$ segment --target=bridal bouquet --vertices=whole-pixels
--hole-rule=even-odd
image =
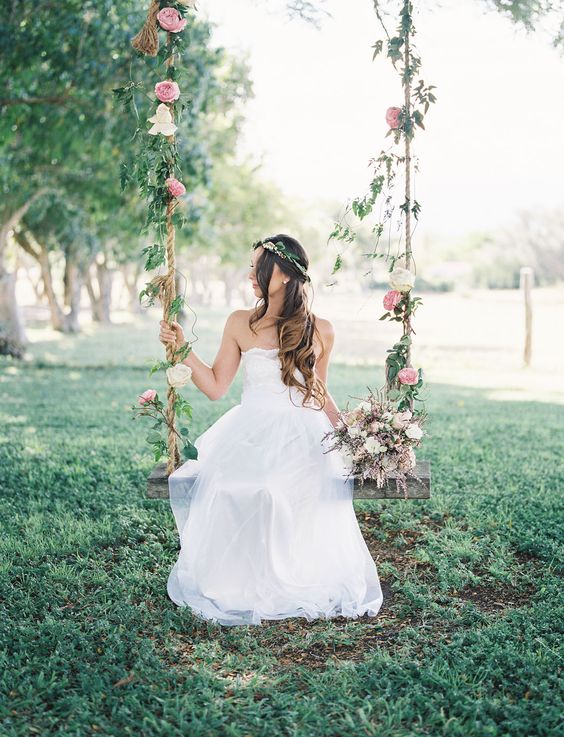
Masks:
[[[378,488],[383,487],[392,474],[396,479],[396,487],[407,493],[406,480],[408,476],[418,478],[414,472],[416,461],[414,448],[420,445],[424,432],[422,428],[426,418],[426,413],[413,414],[409,409],[399,411],[394,403],[378,392],[374,394],[370,389],[370,396],[353,409],[340,412],[337,426],[323,437],[330,437],[335,443],[329,450],[341,450],[351,474],[359,477],[363,486],[365,480],[372,479],[376,481]]]

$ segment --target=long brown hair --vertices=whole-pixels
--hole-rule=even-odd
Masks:
[[[313,409],[323,410],[327,396],[327,389],[325,384],[314,372],[316,358],[313,346],[313,336],[317,335],[323,356],[325,351],[316,322],[316,318],[308,304],[307,281],[303,274],[292,262],[267,249],[264,249],[256,264],[255,277],[262,294],[255,306],[255,310],[249,318],[249,326],[252,332],[258,334],[253,325],[265,315],[269,305],[268,289],[275,262],[289,279],[286,285],[285,297],[281,314],[273,316],[278,334],[282,382],[288,386],[296,386],[304,395],[303,403],[313,400],[320,407],[312,406]],[[253,251],[267,241],[282,241],[286,251],[296,256],[303,267],[307,270],[310,261],[305,250],[298,240],[285,234],[278,234],[253,243]],[[303,374],[305,385],[294,375],[296,367]]]

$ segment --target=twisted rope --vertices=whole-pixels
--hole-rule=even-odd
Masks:
[[[166,248],[167,270],[166,275],[159,275],[151,280],[151,285],[157,290],[163,309],[163,318],[168,324],[170,307],[176,296],[175,275],[175,229],[172,218],[177,202],[171,198],[167,204],[166,218],[167,236]],[[157,15],[160,10],[160,0],[151,0],[146,20],[141,30],[131,41],[132,46],[145,55],[156,56],[159,48],[159,43]],[[168,449],[167,474],[169,475],[180,466],[180,456],[177,445],[177,435],[175,429],[175,411],[174,407],[177,396],[175,388],[169,385],[167,391],[167,408],[166,412],[168,431],[167,445]],[[174,363],[175,345],[168,343],[166,347],[166,358],[170,363]],[[165,61],[167,69],[174,64],[174,53]],[[172,34],[167,32],[167,45],[172,44]],[[172,134],[166,137],[169,143],[173,143],[176,137]],[[174,103],[169,108],[174,121]]]
[[[166,249],[168,270],[163,286],[163,318],[168,324],[169,318],[169,309],[176,296],[175,273],[175,228],[173,222],[173,214],[177,204],[176,200],[168,199],[166,216],[167,230],[167,240]],[[174,406],[176,398],[176,389],[169,385],[167,393],[168,402],[167,413],[169,431],[168,436],[168,450],[167,473],[169,475],[180,466],[180,456],[177,445],[177,436],[174,428],[175,422],[175,413]],[[166,359],[173,364],[175,347],[170,342],[166,347]],[[167,59],[166,65],[167,69],[174,63],[174,54]],[[167,45],[172,44],[172,34],[167,32]],[[176,135],[167,136],[167,141],[173,143]],[[170,106],[172,118],[174,121],[174,104]]]
[[[411,234],[411,179],[410,172],[411,166],[410,143],[410,139],[409,135],[405,135],[405,166],[406,170],[405,181],[406,221],[405,268],[409,270],[412,257]],[[405,87],[405,98],[406,118],[409,119],[410,115],[411,80],[408,74]],[[410,43],[409,30],[407,28],[405,42],[405,65],[406,73],[409,68],[410,60]],[[409,335],[411,331],[411,315],[404,317],[403,328],[403,335]],[[406,353],[406,365],[409,366],[411,359],[411,345],[408,345]],[[413,398],[410,396],[409,405],[410,410],[413,411]]]
[[[134,48],[145,55],[156,56],[158,52],[159,47],[158,26],[156,17],[160,10],[160,0],[152,0],[148,10],[147,18],[142,28],[136,36],[132,39],[131,44]]]

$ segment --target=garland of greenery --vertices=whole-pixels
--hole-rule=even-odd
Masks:
[[[147,217],[141,233],[154,229],[155,243],[143,249],[146,272],[166,265],[166,273],[155,276],[140,293],[139,298],[147,306],[152,306],[157,298],[163,306],[163,319],[169,323],[173,321],[184,305],[184,298],[175,292],[175,228],[184,225],[184,217],[178,212],[179,198],[187,191],[176,175],[181,173],[175,135],[175,118],[180,119],[186,106],[177,82],[178,76],[175,59],[181,56],[186,44],[182,32],[188,23],[187,12],[195,9],[194,0],[151,0],[144,26],[132,41],[132,46],[143,56],[154,56],[166,68],[166,79],[155,84],[154,97],[143,92],[143,85],[130,79],[127,85],[113,90],[116,99],[126,111],[134,111],[138,123],[133,138],[139,142],[137,155],[120,164],[120,180],[122,192],[130,183],[135,183],[140,193],[147,201]],[[176,429],[176,417],[192,418],[192,407],[177,391],[190,380],[191,369],[182,363],[192,349],[189,342],[177,349],[171,344],[166,345],[166,361],[160,361],[151,368],[150,375],[159,370],[166,370],[168,387],[166,409],[155,390],[148,390],[139,396],[134,417],[148,416],[155,421],[146,439],[153,449],[155,461],[167,454],[167,474],[171,473],[181,464],[177,441],[183,441],[183,458],[197,458],[197,450],[190,440],[188,428]],[[140,127],[140,118],[135,99],[136,89],[148,97],[153,105],[157,103],[155,115],[146,120],[154,125],[148,130]],[[166,44],[159,49],[159,31],[166,31]],[[163,439],[163,431],[167,432],[167,439]]]
[[[351,226],[343,221],[351,210],[361,221],[372,212],[380,196],[384,194],[384,217],[371,229],[375,236],[373,251],[364,255],[371,259],[382,258],[390,261],[389,273],[391,289],[384,298],[384,306],[387,311],[380,319],[403,322],[403,336],[387,353],[385,394],[390,400],[397,401],[399,410],[412,409],[423,382],[423,371],[411,368],[411,317],[422,302],[421,298],[410,296],[415,280],[415,273],[411,271],[412,253],[412,236],[411,215],[417,220],[421,209],[420,203],[411,197],[411,144],[417,126],[424,129],[423,121],[430,104],[435,102],[434,85],[426,85],[418,76],[422,60],[414,51],[412,39],[416,32],[413,23],[413,4],[408,0],[402,0],[399,25],[394,36],[390,37],[382,18],[379,0],[374,0],[374,10],[387,36],[387,56],[400,76],[404,92],[404,102],[402,107],[390,107],[386,112],[386,120],[390,128],[386,136],[393,135],[395,146],[403,139],[404,155],[383,150],[378,157],[369,162],[375,167],[368,194],[353,200],[329,237],[349,243],[355,240],[357,234]],[[405,250],[392,257],[387,253],[378,253],[378,246],[386,223],[393,215],[392,194],[396,176],[403,166],[405,173],[405,198],[399,209],[405,219]],[[374,44],[373,60],[383,51],[384,40],[379,40]],[[338,253],[332,273],[336,273],[342,266],[343,257]],[[396,262],[405,257],[405,267],[397,267]],[[396,66],[401,61],[402,67]]]

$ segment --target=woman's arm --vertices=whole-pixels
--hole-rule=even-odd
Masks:
[[[316,361],[315,372],[320,379],[327,385],[329,362],[335,339],[335,332],[334,327],[329,320],[318,320],[318,326],[323,344],[325,354]],[[323,409],[334,427],[337,425],[339,410],[333,398],[327,389],[326,401]]]
[[[237,324],[241,317],[239,313],[244,313],[244,310],[237,310],[228,317],[225,325],[221,344],[212,366],[206,363],[192,350],[182,362],[193,370],[191,378],[195,386],[211,400],[217,400],[223,397],[231,385],[239,366],[241,358],[240,349],[235,337]],[[169,328],[163,319],[161,323],[160,339],[162,343],[173,342],[178,348],[186,343],[182,327],[176,322],[172,322]]]

